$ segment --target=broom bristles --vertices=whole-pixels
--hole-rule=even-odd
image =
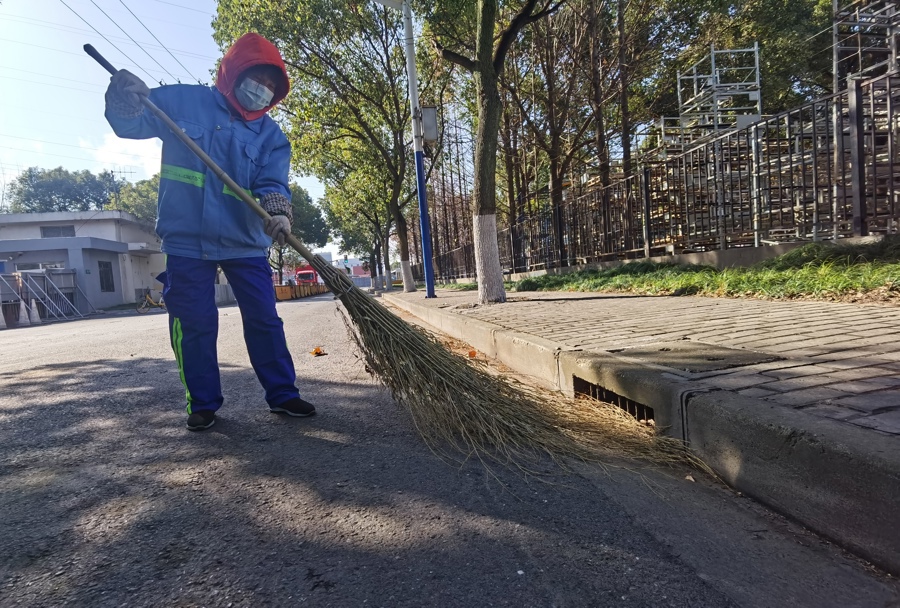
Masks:
[[[391,391],[397,402],[408,410],[419,433],[433,451],[449,456],[448,448],[470,456],[525,468],[545,455],[559,462],[567,458],[591,461],[604,461],[617,457],[637,458],[657,464],[688,464],[708,470],[680,441],[660,436],[615,406],[590,399],[569,403],[561,396],[541,395],[534,389],[488,372],[483,366],[455,355],[424,331],[408,324],[354,285],[350,279],[319,256],[309,261],[328,287],[343,303],[350,320],[347,324],[369,368]]]

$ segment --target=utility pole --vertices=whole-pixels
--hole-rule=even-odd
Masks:
[[[114,169],[109,172],[113,175],[113,190],[115,197],[115,209],[120,211],[120,183],[116,176],[123,176],[128,175],[129,177],[134,174],[133,170]],[[126,182],[131,180],[122,180]]]
[[[415,58],[414,37],[411,8],[408,0],[374,0],[378,3],[402,12],[404,27],[405,49],[408,77],[409,94],[412,116],[412,127],[416,177],[423,259],[423,270],[426,288],[426,298],[435,298],[434,275],[432,261],[432,244],[425,183],[424,160],[424,131],[422,117],[422,110],[419,104],[417,74]]]

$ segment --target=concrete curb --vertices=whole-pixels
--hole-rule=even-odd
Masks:
[[[846,424],[703,385],[702,381],[685,379],[671,369],[611,353],[579,351],[438,308],[387,296],[386,300],[454,338],[459,339],[517,371],[534,377],[572,396],[577,382],[592,385],[653,409],[656,422],[669,435],[683,439],[725,482],[896,575],[900,573],[900,454],[891,438]]]

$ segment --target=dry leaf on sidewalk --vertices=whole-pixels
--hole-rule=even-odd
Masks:
[[[322,356],[327,355],[327,354],[322,347],[316,346],[310,353],[311,355],[316,356]]]

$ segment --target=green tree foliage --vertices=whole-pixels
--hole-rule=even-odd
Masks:
[[[295,184],[291,184],[291,200],[294,221],[291,232],[302,242],[312,248],[324,246],[329,240],[330,232],[321,208],[313,202],[311,197],[305,189]],[[303,264],[303,258],[289,246],[280,247],[275,243],[269,253],[269,260],[271,267],[279,272],[279,281],[282,277],[282,269],[286,267],[295,267]]]
[[[305,244],[311,247],[321,247],[327,244],[330,236],[330,232],[321,208],[313,202],[307,190],[295,184],[291,184],[291,199],[294,222],[292,228],[292,233]]]
[[[114,198],[114,203],[118,209],[128,212],[140,219],[150,223],[155,223],[157,218],[157,203],[160,178],[158,174],[150,179],[139,181],[133,184],[127,183],[120,188]]]
[[[391,187],[390,181],[386,178],[378,179],[380,174],[372,172],[364,163],[360,163],[354,170],[346,172],[341,180],[331,185],[327,185],[323,205],[329,224],[336,227],[336,233],[340,236],[340,250],[370,258],[374,250],[381,250],[386,262],[388,258],[387,252],[393,225],[393,220],[387,202]]]
[[[105,171],[96,176],[88,170],[69,171],[60,166],[54,169],[41,169],[37,167],[31,167],[22,172],[8,187],[11,211],[17,213],[31,213],[100,210],[107,206],[115,189],[115,178],[111,172]]]

